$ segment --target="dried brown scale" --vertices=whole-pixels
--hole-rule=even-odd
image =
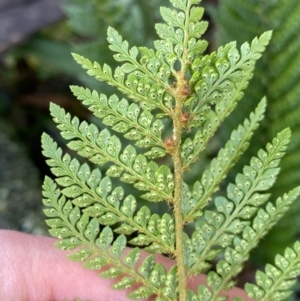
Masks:
[[[175,146],[173,137],[172,136],[168,138],[167,138],[164,143],[166,151],[170,153],[172,153],[173,149],[174,151],[174,146]]]
[[[184,127],[188,122],[190,118],[190,113],[188,111],[184,111],[184,113],[183,111],[180,117],[180,121],[184,124]]]

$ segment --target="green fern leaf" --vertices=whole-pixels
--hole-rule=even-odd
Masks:
[[[160,9],[160,13],[163,19],[167,24],[184,29],[184,15],[176,10],[173,10],[166,7],[161,7]],[[168,38],[169,37],[165,38],[168,39]]]
[[[132,292],[128,294],[128,297],[131,299],[146,299],[152,295],[152,291],[147,287],[143,286],[140,286],[139,288]]]
[[[100,171],[64,153],[46,133],[42,137],[43,153],[56,179],[45,178],[43,189],[45,212],[51,235],[60,239],[56,244],[59,248],[70,251],[69,259],[79,261],[87,268],[98,271],[103,278],[114,279],[113,289],[131,289],[127,297],[135,299],[151,298],[157,301],[226,301],[225,291],[231,289],[235,283],[234,279],[241,270],[251,251],[288,209],[300,193],[300,187],[289,191],[273,204],[269,202],[270,192],[279,172],[279,164],[285,152],[291,136],[289,128],[282,131],[263,149],[258,152],[227,187],[226,197],[222,195],[214,196],[221,182],[247,148],[254,131],[263,117],[267,101],[262,100],[250,116],[232,132],[229,140],[203,172],[200,179],[192,184],[185,178],[187,171],[199,158],[224,119],[231,113],[243,94],[253,73],[255,63],[261,56],[271,37],[271,32],[267,32],[252,40],[251,44],[243,43],[239,51],[234,41],[208,55],[202,55],[208,43],[200,39],[207,28],[207,22],[201,20],[204,10],[198,6],[198,0],[169,0],[176,9],[161,8],[163,23],[155,25],[160,40],[154,42],[155,50],[144,47],[131,47],[112,26],[108,30],[109,47],[114,53],[114,59],[121,64],[114,69],[107,64],[93,63],[79,55],[74,55],[75,60],[92,76],[115,87],[128,97],[121,99],[115,95],[109,97],[87,89],[73,86],[72,91],[103,123],[136,144],[122,145],[122,140],[107,129],[99,130],[95,124],[80,120],[53,103],[50,108],[51,114],[69,148],[92,163],[106,168],[104,177]],[[296,251],[289,249],[284,256],[277,256],[274,268],[266,267],[266,273],[257,272],[258,286],[250,286],[249,292],[254,296],[270,296],[275,300],[286,296],[296,274],[300,272]],[[169,207],[168,211],[160,214],[154,213],[147,206],[140,206],[140,198],[153,202],[164,201]],[[188,290],[188,281],[194,276],[207,271],[207,281],[200,284],[197,291]],[[171,269],[157,262],[154,255],[143,254],[141,250],[163,255],[175,260]],[[114,187],[115,177],[142,193],[140,197],[125,193],[127,187]],[[215,269],[209,271],[212,262],[216,262]],[[277,290],[281,281],[284,290]],[[208,202],[215,197],[210,207]],[[140,148],[146,149],[142,154]]]
[[[176,297],[178,293],[178,280],[176,274],[177,270],[175,266],[173,266],[168,272],[166,276],[165,286],[164,287],[162,291],[163,295],[165,296],[173,299],[176,298]]]

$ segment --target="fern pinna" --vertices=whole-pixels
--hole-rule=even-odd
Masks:
[[[184,179],[192,165],[197,163],[199,157],[222,122],[233,111],[252,75],[255,63],[261,56],[271,37],[271,32],[266,32],[249,43],[244,43],[238,50],[235,41],[223,46],[211,54],[204,55],[208,43],[200,39],[207,27],[207,22],[201,20],[204,11],[198,4],[199,0],[169,0],[175,9],[162,7],[160,11],[165,23],[157,24],[155,28],[160,39],[154,42],[154,49],[143,47],[132,47],[112,28],[108,28],[108,40],[115,59],[121,64],[113,71],[106,63],[102,66],[74,53],[74,58],[90,75],[115,87],[127,97],[108,96],[76,86],[71,87],[73,94],[110,128],[99,130],[97,126],[74,117],[58,106],[51,104],[51,114],[69,148],[92,163],[82,163],[63,152],[48,134],[42,136],[43,153],[55,177],[55,181],[46,176],[43,189],[45,212],[51,235],[60,239],[55,245],[64,250],[74,250],[69,259],[81,261],[86,268],[99,270],[100,276],[115,279],[114,289],[129,289],[128,298],[141,299],[152,297],[159,301],[227,300],[225,291],[234,286],[234,280],[240,271],[250,252],[258,242],[280,218],[300,193],[300,187],[291,190],[278,198],[274,204],[267,201],[270,195],[268,191],[274,183],[279,170],[278,165],[286,150],[291,134],[288,128],[281,131],[237,174],[234,183],[228,184],[226,195],[213,196],[221,182],[248,146],[250,138],[264,116],[266,100],[262,99],[255,110],[232,132],[228,141],[194,184],[186,183]],[[296,276],[299,272],[300,244],[295,242],[294,247],[287,249],[284,255],[276,257],[274,266],[266,265],[266,273],[258,272],[256,276],[257,284],[247,284],[245,288],[249,296],[255,300],[283,300],[290,290]],[[162,214],[153,213],[149,207],[139,205],[139,198],[152,203],[167,202],[169,210]],[[190,278],[203,273],[207,273],[207,282],[199,285],[196,292],[187,288],[187,283]],[[114,177],[130,185],[140,192],[139,197],[127,194],[121,186],[115,187]],[[173,259],[174,265],[169,269],[157,262],[155,254],[161,254]],[[123,135],[129,142],[124,146],[115,132]],[[97,166],[107,166],[105,176]],[[145,259],[141,259],[141,250],[148,253]],[[167,122],[172,124],[172,132],[168,132]],[[127,245],[132,247],[128,252]]]
[[[268,105],[263,127],[259,131],[259,142],[261,146],[282,128],[289,126],[292,131],[292,137],[288,152],[281,164],[281,171],[276,184],[272,189],[273,199],[287,190],[291,189],[300,183],[300,176],[299,169],[300,163],[299,148],[300,144],[299,117],[300,112],[299,103],[300,85],[298,84],[300,77],[300,41],[299,34],[300,24],[299,20],[300,8],[300,2],[296,0],[266,1],[254,0],[249,3],[239,0],[221,0],[218,8],[213,14],[219,33],[219,44],[236,39],[240,44],[246,39],[251,39],[259,33],[272,28],[273,36],[267,52],[257,65],[255,69],[254,76],[245,92],[245,96],[239,106],[242,110],[238,109],[226,120],[222,133],[229,132],[231,127],[234,127],[237,120],[241,120],[251,112],[261,97],[266,96],[268,100]],[[286,245],[291,245],[299,234],[299,217],[300,203],[298,199],[285,216],[272,230],[263,241],[255,253],[255,260],[261,263],[268,260],[272,260],[276,253],[283,252]],[[245,156],[245,160],[256,152],[252,147],[250,152]]]

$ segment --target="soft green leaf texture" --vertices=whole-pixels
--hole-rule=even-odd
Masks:
[[[43,153],[55,179],[45,178],[43,189],[43,201],[50,234],[59,239],[55,246],[70,251],[69,258],[82,263],[85,268],[98,271],[101,277],[113,279],[112,289],[127,290],[129,299],[146,299],[150,297],[157,301],[226,301],[225,291],[231,289],[251,251],[284,214],[300,194],[300,186],[292,189],[277,198],[275,202],[270,201],[270,192],[280,171],[280,164],[291,138],[291,129],[285,128],[256,153],[236,175],[233,182],[226,183],[226,193],[217,192],[233,167],[247,149],[251,139],[264,116],[267,102],[263,97],[249,116],[232,131],[227,141],[206,167],[199,165],[212,138],[225,119],[234,109],[241,98],[253,74],[255,64],[267,47],[272,35],[269,31],[238,47],[233,41],[209,54],[204,54],[208,43],[200,38],[207,28],[207,22],[201,20],[204,12],[196,0],[169,0],[174,8],[162,7],[160,11],[163,22],[155,25],[159,39],[154,42],[154,48],[131,46],[112,26],[107,29],[107,42],[119,66],[113,70],[108,64],[99,64],[77,54],[72,56],[92,76],[118,89],[117,94],[109,95],[76,86],[70,86],[73,93],[101,122],[101,128],[93,123],[74,117],[56,104],[49,105],[51,115],[72,153],[62,150],[47,133],[42,136]],[[246,284],[247,294],[255,300],[283,300],[289,293],[299,271],[299,242],[288,248],[284,254],[276,256],[274,265],[267,265],[265,271],[256,273],[257,284]],[[195,285],[196,290],[188,289],[188,280],[206,272],[206,282]],[[200,168],[195,183],[187,182],[186,176],[193,165]],[[235,300],[243,300],[236,296]]]

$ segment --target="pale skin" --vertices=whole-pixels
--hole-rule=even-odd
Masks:
[[[58,249],[54,246],[55,239],[45,237],[29,235],[14,231],[6,230],[0,230],[0,300],[11,301],[63,301],[67,299],[74,301],[79,297],[83,300],[104,301],[128,301],[125,294],[129,291],[122,291],[111,290],[110,285],[115,281],[100,278],[98,275],[99,272],[87,270],[82,267],[80,263],[74,263],[67,259],[66,253]],[[235,288],[226,293],[229,297],[228,301],[232,301],[234,296],[242,297],[247,301],[251,301],[241,289]],[[205,276],[200,276],[192,280],[189,285],[192,289],[201,283],[205,282]],[[167,267],[170,267],[174,262],[159,256],[156,259]]]

